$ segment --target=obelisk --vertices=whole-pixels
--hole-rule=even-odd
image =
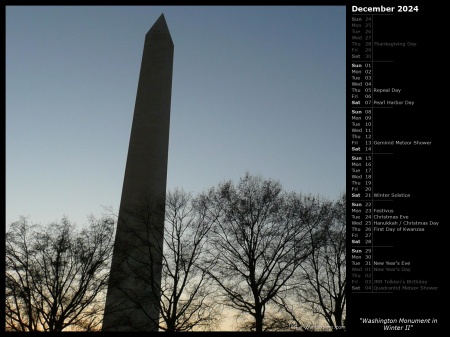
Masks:
[[[161,272],[168,153],[174,45],[163,13],[146,34],[140,72],[125,172],[109,282],[102,331],[158,331],[159,308]]]

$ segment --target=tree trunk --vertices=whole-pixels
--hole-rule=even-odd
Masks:
[[[339,299],[336,300],[334,315],[336,326],[335,332],[342,332],[345,330],[342,328],[343,324],[342,318],[343,314],[343,310],[341,308],[341,300]]]
[[[258,332],[263,332],[263,318],[262,307],[257,307],[255,311],[256,311],[254,316],[255,318],[255,331]]]

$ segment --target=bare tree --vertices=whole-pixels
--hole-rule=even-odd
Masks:
[[[216,265],[208,271],[220,287],[225,304],[237,310],[251,315],[254,319],[254,330],[259,332],[264,330],[264,320],[267,306],[283,288],[296,281],[291,278],[295,271],[312,252],[317,241],[312,239],[322,220],[316,218],[314,197],[302,197],[295,193],[284,193],[280,183],[272,180],[265,180],[258,176],[253,176],[247,173],[236,186],[230,180],[209,191],[208,195],[211,205],[207,208],[214,224],[210,237],[212,245],[211,259],[217,261]]]
[[[295,276],[300,280],[298,285],[277,297],[277,302],[290,316],[293,322],[307,330],[314,330],[314,324],[303,324],[300,319],[301,313],[308,312],[314,316],[322,317],[332,331],[343,331],[345,324],[346,295],[345,291],[346,285],[346,197],[344,193],[334,204],[332,210],[332,220],[331,225],[324,228],[321,239],[322,244],[313,246],[313,252],[300,267]]]
[[[125,289],[120,289],[134,307],[145,315],[151,323],[156,325],[160,330],[169,332],[199,330],[209,330],[219,321],[221,311],[219,306],[213,299],[214,284],[204,268],[206,262],[203,256],[205,252],[206,236],[212,226],[206,216],[206,203],[200,198],[196,198],[180,189],[167,192],[165,212],[165,223],[163,237],[163,246],[155,247],[155,236],[160,236],[153,225],[155,217],[149,202],[143,201],[142,206],[134,216],[134,221],[141,223],[138,227],[146,229],[134,234],[130,230],[131,237],[135,237],[135,248],[140,250],[132,256],[124,249],[121,253],[134,279],[145,284],[148,290],[159,299],[153,301],[159,312],[158,322],[154,322],[151,314],[147,312],[144,304],[149,302],[147,298],[133,296]],[[162,269],[161,278],[153,272],[155,260],[162,255]]]
[[[212,225],[207,218],[207,205],[201,198],[193,199],[191,195],[178,189],[168,193],[166,201],[166,220],[164,240],[165,244],[163,258],[163,272],[161,292],[161,321],[160,328],[165,331],[189,331],[195,329],[211,329],[220,317],[220,308],[214,300],[214,284],[206,271],[208,268],[204,257],[206,242],[206,237]]]
[[[6,235],[6,308],[5,322],[7,331],[39,331],[60,332],[67,329],[90,331],[98,330],[102,319],[103,303],[108,277],[114,227],[114,220],[106,217],[100,220],[90,217],[89,226],[78,232],[65,216],[60,222],[43,227],[31,224],[22,216],[19,221],[12,223]]]

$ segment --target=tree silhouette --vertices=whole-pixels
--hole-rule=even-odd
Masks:
[[[258,176],[253,176],[247,173],[236,186],[230,181],[221,184],[216,188],[211,189],[204,197],[208,199],[210,204],[208,208],[210,218],[214,224],[209,235],[211,243],[210,258],[217,262],[208,272],[220,287],[225,304],[237,310],[251,315],[254,319],[254,331],[264,331],[264,320],[267,306],[283,288],[294,282],[292,278],[297,268],[301,265],[320,243],[316,234],[319,230],[322,222],[317,220],[314,197],[303,197],[295,193],[284,193],[280,183],[273,180],[265,180]]]
[[[144,296],[135,296],[126,289],[118,287],[131,305],[148,319],[149,324],[155,324],[159,330],[170,332],[211,329],[220,319],[220,306],[215,302],[213,297],[215,288],[211,278],[204,268],[206,262],[203,256],[205,254],[206,236],[212,226],[206,216],[206,203],[199,198],[193,198],[191,194],[179,189],[166,193],[165,222],[162,246],[155,246],[155,236],[159,237],[162,233],[156,232],[153,222],[156,217],[149,201],[143,200],[142,205],[134,214],[135,227],[143,229],[134,233],[130,227],[128,236],[135,242],[133,255],[129,254],[126,246],[122,249],[121,253],[130,273],[137,282],[141,282],[150,292]],[[146,310],[149,296],[158,298],[152,301],[159,312],[159,320],[155,322],[151,314]],[[162,268],[161,277],[153,272],[155,261],[159,260],[162,255]]]
[[[314,196],[285,192],[279,182],[247,174],[237,184],[227,181],[195,197],[179,189],[167,192],[165,207],[150,207],[154,204],[148,200],[142,200],[142,207],[132,214],[133,226],[124,225],[128,232],[124,240],[115,243],[132,281],[147,289],[146,294],[135,294],[132,289],[120,288],[129,308],[148,318],[148,324],[155,325],[162,331],[212,330],[221,318],[221,311],[223,304],[239,311],[239,329],[249,331],[279,331],[294,330],[314,331],[312,320],[322,317],[335,331],[345,325],[346,286],[345,263],[345,241],[346,201],[345,194],[335,202]],[[79,231],[66,218],[46,226],[33,225],[22,216],[19,221],[12,223],[6,235],[6,312],[5,319],[7,331],[48,331],[57,332],[71,330],[96,331],[100,329],[112,255],[114,224],[113,217],[89,218],[89,226]],[[164,230],[156,232],[154,222],[164,216],[165,221]],[[160,316],[154,321],[154,315],[147,311],[150,303]],[[155,261],[162,261],[161,274],[155,273]]]
[[[322,317],[333,331],[344,331],[346,300],[346,197],[344,193],[333,205],[331,209],[332,220],[331,225],[324,228],[323,234],[320,245],[315,245],[312,253],[300,267],[296,273],[299,283],[294,287],[283,293],[277,298],[277,302],[298,326],[307,329],[312,325],[303,324],[299,315],[307,311],[313,315]]]
[[[206,240],[206,236],[211,228],[211,224],[206,217],[207,210],[205,202],[200,199],[193,199],[191,195],[181,190],[177,189],[168,193],[166,201],[166,213],[165,244],[163,258],[163,275],[161,291],[161,313],[162,323],[159,327],[165,331],[189,331],[195,328],[200,329],[209,329],[217,323],[220,316],[220,309],[213,299],[215,289],[211,279],[205,270],[206,262],[204,258]]]
[[[44,226],[32,225],[22,216],[19,221],[12,223],[10,229],[6,234],[6,309],[5,322],[7,331],[39,331],[60,332],[68,329],[90,331],[98,330],[101,323],[103,307],[103,298],[108,279],[114,227],[114,220],[106,217],[99,220],[91,217],[89,226],[80,231],[76,231],[74,225],[65,217],[59,222]]]

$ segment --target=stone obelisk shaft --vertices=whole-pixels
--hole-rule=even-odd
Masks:
[[[164,213],[167,173],[170,116],[174,46],[164,16],[162,14],[146,35],[137,92],[126,166],[110,277],[107,294],[103,326],[103,331],[157,331],[159,293],[158,289],[161,281],[161,270],[164,223]]]

